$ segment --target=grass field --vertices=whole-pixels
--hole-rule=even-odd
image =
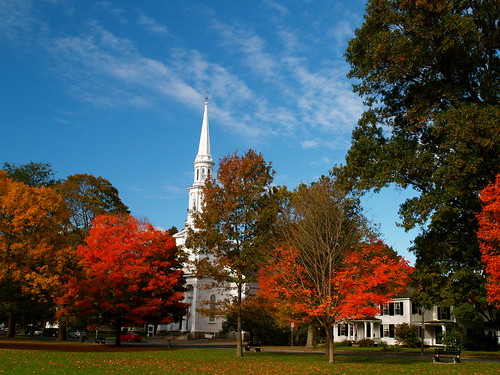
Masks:
[[[216,349],[165,349],[152,347],[128,345],[118,348],[108,345],[100,345],[52,342],[37,343],[1,340],[0,345],[0,374],[156,374],[169,375],[206,374],[221,375],[260,374],[264,375],[283,374],[399,374],[459,374],[496,375],[500,373],[500,363],[473,362],[465,360],[460,364],[432,364],[430,358],[390,358],[382,356],[357,356],[337,355],[335,364],[328,364],[322,354],[254,352],[247,353],[241,358],[236,358],[234,350]]]

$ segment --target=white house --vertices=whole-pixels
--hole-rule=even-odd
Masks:
[[[363,319],[359,319],[341,322],[335,325],[334,330],[334,341],[339,342],[345,340],[349,340],[354,342],[367,338],[372,339],[377,344],[383,341],[390,345],[396,345],[395,332],[395,327],[399,324],[404,323],[408,323],[419,327],[419,336],[422,337],[422,329],[424,332],[424,345],[433,346],[437,346],[442,345],[441,336],[448,329],[458,324],[451,312],[451,308],[447,307],[433,306],[432,309],[423,312],[416,305],[411,302],[409,293],[404,293],[382,306],[380,315]]]

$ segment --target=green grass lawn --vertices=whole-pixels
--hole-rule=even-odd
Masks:
[[[108,345],[48,342],[44,343],[20,342],[11,343],[3,340],[0,343],[0,373],[11,374],[160,374],[168,375],[201,374],[225,375],[258,374],[268,375],[279,374],[406,374],[479,374],[483,375],[500,373],[500,364],[475,362],[465,360],[460,364],[432,364],[430,358],[389,358],[381,356],[357,356],[337,355],[335,364],[328,364],[322,354],[253,352],[247,352],[243,358],[236,358],[234,350],[218,349],[166,349],[129,345],[119,348]]]

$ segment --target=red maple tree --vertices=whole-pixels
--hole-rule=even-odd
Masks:
[[[380,240],[374,240],[369,243],[365,243],[346,252],[342,260],[334,267],[329,269],[310,257],[305,262],[294,247],[284,246],[276,249],[271,262],[261,269],[259,276],[259,284],[262,295],[274,301],[281,311],[288,312],[291,320],[298,320],[323,326],[326,330],[330,353],[330,361],[333,362],[333,324],[341,320],[353,319],[376,315],[380,311],[379,306],[385,303],[408,283],[412,268],[392,250]]]
[[[480,196],[483,206],[481,213],[477,214],[479,225],[479,229],[477,233],[481,253],[481,257],[487,276],[486,288],[488,301],[499,309],[500,307],[500,174],[498,174],[494,183],[490,183],[486,188],[481,191]]]
[[[91,228],[83,246],[79,246],[76,251],[80,261],[81,273],[77,276],[71,278],[67,286],[67,292],[59,301],[61,308],[59,315],[75,313],[88,317],[96,323],[114,324],[116,335],[115,345],[120,346],[120,333],[123,326],[131,323],[139,325],[146,323],[146,319],[154,319],[166,323],[173,322],[185,312],[187,305],[180,302],[183,298],[183,272],[180,268],[175,240],[169,233],[154,229],[151,224],[141,222],[131,216],[126,215],[120,216],[100,215],[93,220]]]

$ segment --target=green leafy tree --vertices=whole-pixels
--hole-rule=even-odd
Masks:
[[[269,245],[273,225],[275,220],[278,200],[272,185],[274,172],[270,164],[266,163],[262,155],[250,149],[242,157],[235,153],[221,159],[216,178],[207,181],[204,187],[202,209],[193,213],[194,228],[189,228],[186,246],[203,256],[196,265],[199,275],[208,276],[220,284],[236,286],[237,346],[237,356],[243,355],[241,331],[243,291],[245,284],[256,280],[257,270],[262,257],[262,249]]]
[[[448,0],[416,1],[374,0],[368,2],[364,22],[349,43],[346,56],[351,66],[350,77],[358,80],[355,89],[364,99],[367,108],[353,132],[353,142],[346,158],[346,165],[335,170],[349,184],[361,190],[378,189],[394,184],[404,188],[412,187],[419,196],[405,201],[399,209],[406,230],[422,224],[423,230],[415,240],[413,250],[416,255],[416,276],[425,288],[426,298],[431,297],[433,301],[455,306],[454,313],[465,317],[480,310],[490,321],[493,315],[486,302],[482,268],[476,232],[478,227],[475,215],[481,208],[478,194],[500,170],[499,73],[500,64],[498,26],[500,9],[497,1],[452,1]]]
[[[52,168],[51,163],[37,162],[30,161],[32,162],[25,164],[19,164],[4,162],[3,168],[6,172],[8,177],[19,182],[21,182],[29,186],[35,187],[48,186],[52,186],[60,182],[60,181],[54,178],[56,173]]]
[[[102,177],[97,177],[87,174],[76,174],[71,176],[55,187],[57,191],[64,196],[71,214],[70,219],[71,224],[69,234],[77,245],[81,244],[83,240],[87,235],[93,219],[98,215],[113,214],[129,214],[128,208],[120,199],[118,190],[106,179]]]
[[[396,341],[400,344],[407,346],[411,348],[415,348],[420,342],[420,339],[418,335],[418,326],[407,323],[396,324],[395,331],[395,335]]]

